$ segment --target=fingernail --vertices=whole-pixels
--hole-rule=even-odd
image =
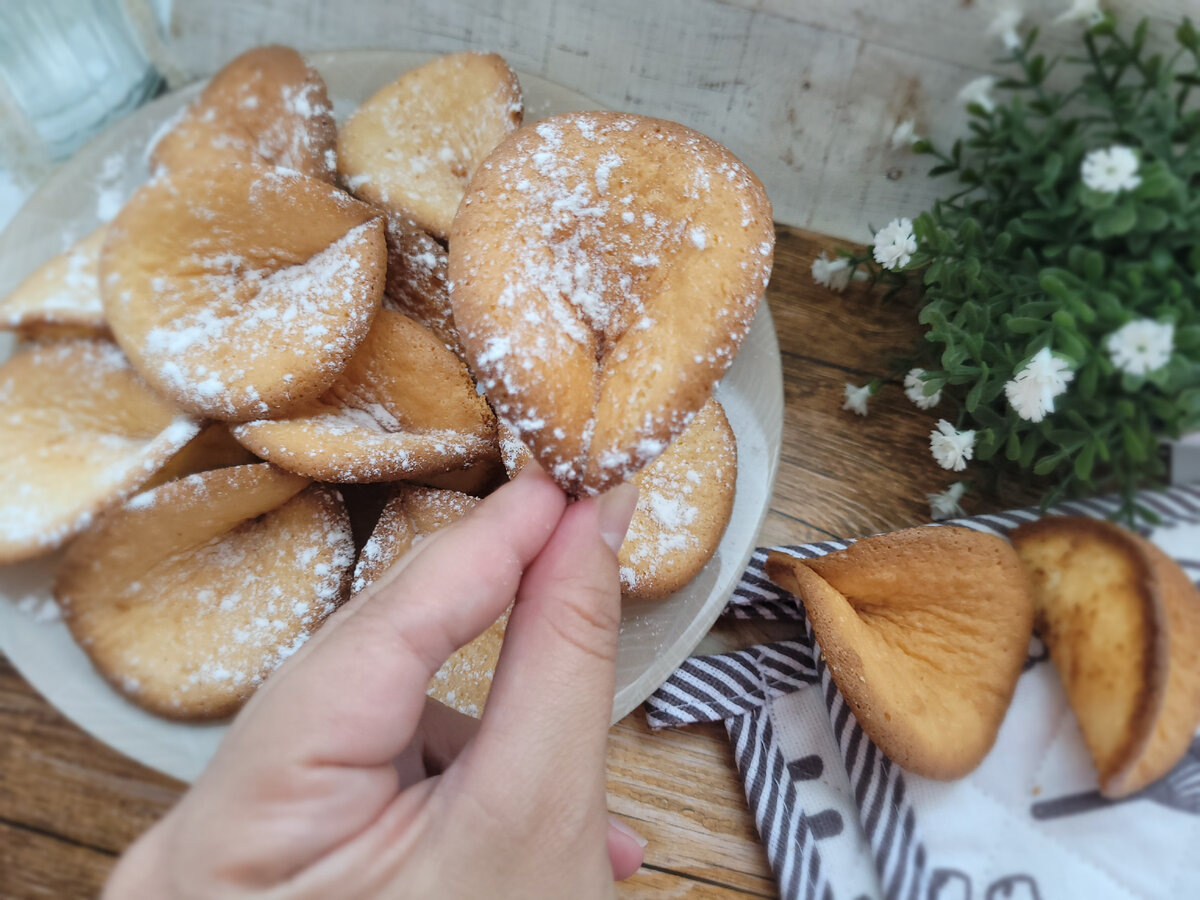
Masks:
[[[625,822],[618,818],[610,815],[609,818],[610,826],[617,831],[633,839],[641,848],[645,848],[648,843],[647,839],[642,836]]]
[[[597,498],[597,504],[601,537],[614,553],[618,552],[628,530],[638,500],[638,487],[630,482],[623,482]]]

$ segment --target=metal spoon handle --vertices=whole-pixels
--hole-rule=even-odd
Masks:
[[[1036,819],[1048,819],[1078,814],[1098,809],[1104,808],[1120,801],[1107,798],[1103,796],[1097,791],[1093,790],[1088,792],[1060,797],[1036,803],[1031,808],[1032,816]]]

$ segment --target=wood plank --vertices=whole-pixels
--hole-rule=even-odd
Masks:
[[[0,819],[0,896],[6,900],[90,900],[96,896],[117,857],[82,845],[73,844],[53,836],[17,827]]]
[[[61,836],[67,840],[117,854],[170,807],[182,791],[183,785],[140,765],[97,742],[53,709],[16,673],[7,660],[0,656],[0,818],[21,826]]]
[[[686,874],[644,866],[634,876],[618,885],[617,896],[623,900],[639,900],[646,897],[655,900],[674,900],[679,897],[691,900],[744,900],[749,897],[777,897],[778,893],[765,894],[741,890],[724,885],[700,881]]]
[[[647,839],[646,861],[651,866],[760,895],[774,895],[775,888],[759,838],[748,813],[743,786],[737,778],[731,749],[723,725],[718,723],[653,732],[648,726],[640,709],[617,724],[610,733],[608,760],[609,809],[624,818]]]

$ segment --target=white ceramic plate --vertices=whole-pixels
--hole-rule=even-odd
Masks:
[[[623,718],[648,696],[694,648],[718,616],[752,552],[772,493],[780,452],[783,401],[780,356],[770,314],[764,302],[737,359],[717,391],[737,438],[740,461],[733,517],[714,558],[690,586],[661,602],[628,604],[623,611],[612,720]],[[179,724],[151,716],[113,691],[95,671],[61,622],[40,622],[20,609],[48,597],[59,554],[55,555],[0,569],[0,648],[20,672],[52,704],[93,736],[144,764],[186,781],[194,780],[209,759],[226,727],[222,724]],[[145,177],[144,147],[157,130],[197,92],[194,86],[150,103],[89,143],[35,194],[0,238],[0,297],[5,295],[37,265],[63,250],[113,214]],[[389,51],[349,51],[312,55],[311,61],[325,78],[339,118],[403,72],[431,59],[432,55]],[[521,74],[529,121],[557,112],[598,108],[588,98],[535,76]],[[0,359],[8,356],[12,342],[0,337]]]

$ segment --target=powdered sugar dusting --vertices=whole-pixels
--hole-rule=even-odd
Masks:
[[[16,328],[32,324],[67,324],[103,329],[104,321],[98,279],[99,252],[103,243],[104,233],[101,229],[63,253],[49,261],[33,273],[6,298],[0,302],[0,326]]]
[[[54,547],[88,527],[99,512],[129,495],[199,431],[198,421],[178,414],[146,388],[114,345],[92,341],[72,341],[37,347],[0,366],[0,456],[11,462],[0,474],[0,559],[23,558]]]
[[[664,454],[640,471],[634,480],[639,488],[638,504],[619,555],[621,584],[625,592],[648,599],[660,597],[691,580],[715,550],[732,507],[732,491],[736,476],[736,444],[723,413],[715,400],[711,400]]]
[[[98,595],[72,575],[64,598],[75,634],[92,636],[87,648],[107,676],[135,699],[157,710],[231,710],[246,697],[276,668],[293,655],[344,599],[355,552],[342,500],[333,488],[313,485],[274,510],[201,542],[185,541],[168,557],[146,561],[154,569],[141,573],[130,571],[128,581],[105,579]],[[172,502],[140,513],[142,528],[159,529],[190,502],[221,503],[226,490],[255,491],[254,483],[243,484],[237,475],[220,488],[201,475],[162,487],[169,490]]]
[[[365,210],[344,194],[293,174],[250,167],[229,167],[210,195],[186,201],[179,215],[186,218],[170,249],[180,254],[170,270],[150,275],[140,269],[136,247],[124,231],[103,286],[106,308],[115,332],[135,358],[141,373],[191,411],[219,418],[247,418],[274,413],[300,392],[329,385],[365,334],[375,311],[383,274],[373,250],[382,226],[379,219],[362,220]],[[248,209],[262,208],[264,215],[279,214],[298,199],[297,195],[347,222],[347,230],[323,250],[300,260],[289,246],[264,246],[262,236],[249,237],[255,253],[244,253],[237,238]],[[173,200],[181,188],[171,176],[152,183],[140,198],[131,227]]]
[[[575,113],[551,117],[518,134],[487,162],[461,207],[450,266],[455,317],[476,372],[495,409],[561,484],[574,494],[604,489],[654,459],[687,423],[708,386],[725,371],[750,325],[760,294],[760,277],[771,265],[756,250],[771,234],[768,206],[757,181],[734,157],[707,138],[676,125],[642,117],[605,113]],[[571,391],[592,393],[596,407],[591,421],[564,420],[562,410],[542,407],[565,386],[557,382],[569,371]],[[663,366],[664,348],[684,334],[696,345],[689,362],[668,372]],[[688,328],[682,328],[678,306],[686,301],[693,310]],[[591,384],[582,383],[582,368],[592,359]]]
[[[440,57],[411,71],[367,100],[343,127],[340,139],[342,177],[356,194],[396,212],[405,211],[424,227],[438,237],[445,237],[465,189],[481,160],[522,121],[523,105],[516,77],[498,56],[475,53],[458,53]]]

